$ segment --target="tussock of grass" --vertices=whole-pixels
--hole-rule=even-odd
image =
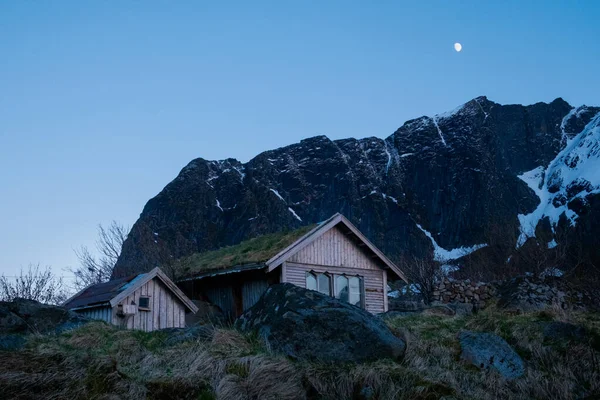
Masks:
[[[470,317],[453,317],[422,315],[394,319],[388,322],[391,328],[407,341],[407,353],[402,363],[386,360],[360,365],[346,364],[342,365],[296,362],[271,352],[262,345],[259,338],[224,328],[216,328],[212,337],[169,346],[165,344],[166,334],[161,332],[148,333],[120,330],[102,323],[93,323],[59,336],[38,336],[31,339],[26,350],[14,352],[0,352],[0,385],[3,397],[21,399],[37,398],[104,399],[116,398],[141,399],[228,399],[239,400],[262,399],[374,399],[438,399],[444,396],[452,396],[459,399],[571,399],[600,393],[600,352],[588,343],[543,343],[543,325],[553,321],[563,321],[584,325],[591,332],[599,333],[600,317],[596,314],[571,314],[562,310],[510,316],[493,308]],[[460,350],[456,334],[464,329],[493,332],[505,338],[525,360],[527,367],[526,376],[507,382],[495,372],[484,372],[458,361]]]
[[[187,276],[199,272],[214,270],[224,269],[237,266],[264,263],[280,251],[287,247],[315,227],[317,225],[308,225],[292,231],[284,231],[265,235],[250,239],[233,246],[224,247],[216,250],[193,254],[193,255],[176,261],[175,268],[181,276]]]

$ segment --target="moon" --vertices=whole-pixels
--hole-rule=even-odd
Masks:
[[[462,46],[461,43],[456,42],[454,45],[454,48],[456,52],[460,52],[462,50]]]

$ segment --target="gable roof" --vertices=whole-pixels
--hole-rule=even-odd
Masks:
[[[90,307],[107,306],[113,307],[129,295],[149,281],[155,278],[159,279],[178,298],[188,309],[194,313],[198,311],[197,307],[158,267],[149,272],[118,279],[89,286],[78,293],[63,303],[64,307],[70,309]]]
[[[269,271],[271,271],[279,266],[286,260],[310,244],[319,237],[331,229],[336,226],[341,225],[348,229],[348,233],[353,234],[359,241],[365,247],[377,257],[382,262],[384,266],[388,268],[398,275],[404,281],[408,282],[403,272],[390,260],[373,244],[344,216],[339,213],[337,213],[310,231],[293,243],[281,251],[266,262]]]
[[[264,268],[266,262],[276,254],[294,242],[316,226],[314,225],[304,226],[295,230],[277,232],[260,236],[246,240],[236,245],[223,247],[218,249],[194,254],[176,261],[175,268],[179,277],[178,281],[203,277],[221,273],[232,270],[243,270]]]
[[[336,226],[344,226],[347,233],[354,236],[359,246],[369,252],[376,258],[380,260],[384,268],[388,268],[403,280],[408,281],[402,271],[359,231],[349,220],[340,213],[337,213],[328,219],[320,223],[302,227],[296,230],[269,234],[250,239],[236,245],[196,254],[179,260],[176,268],[181,275],[178,281],[194,280],[229,273],[260,269],[266,266],[269,272],[276,268],[292,256],[329,230]]]

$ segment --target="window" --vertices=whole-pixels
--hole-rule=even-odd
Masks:
[[[318,273],[308,272],[306,275],[306,288],[310,290],[314,290],[327,295],[331,295],[331,278],[328,274],[324,273]]]
[[[306,276],[306,289],[313,290],[317,291],[317,280],[315,274],[311,273],[307,273]]]
[[[138,308],[141,309],[149,309],[150,307],[150,298],[148,297],[140,297],[139,299],[139,303]]]
[[[317,278],[318,282],[318,290],[319,292],[327,295],[331,295],[331,281],[330,276],[329,276],[325,274],[318,274]]]
[[[347,276],[339,275],[335,277],[335,297],[343,301],[349,302],[349,295],[348,280]]]
[[[349,279],[349,303],[357,306],[362,307],[362,301],[361,278],[355,276],[350,278]]]
[[[349,277],[345,275],[331,275],[327,273],[317,273],[312,271],[306,273],[306,288],[310,290],[314,290],[324,294],[329,295],[341,300],[360,307],[364,306],[363,284],[362,277],[358,276]]]

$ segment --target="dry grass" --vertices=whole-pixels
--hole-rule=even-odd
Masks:
[[[170,346],[164,344],[165,334],[160,332],[148,333],[119,330],[101,323],[93,323],[61,336],[33,337],[25,350],[14,352],[0,352],[0,385],[3,398],[28,399],[162,399],[291,399],[439,399],[447,395],[460,399],[571,399],[600,393],[600,349],[589,343],[544,343],[542,333],[544,324],[553,321],[568,321],[586,326],[589,330],[599,333],[600,317],[596,314],[574,314],[559,310],[542,313],[508,316],[497,310],[491,309],[471,317],[418,316],[398,318],[389,322],[390,326],[407,340],[408,347],[405,359],[400,363],[387,360],[361,365],[330,365],[295,362],[268,351],[256,337],[244,335],[231,329],[216,328],[212,337]],[[461,329],[494,332],[505,338],[526,361],[527,371],[525,377],[507,382],[494,372],[483,372],[458,361],[459,349],[457,334]]]

